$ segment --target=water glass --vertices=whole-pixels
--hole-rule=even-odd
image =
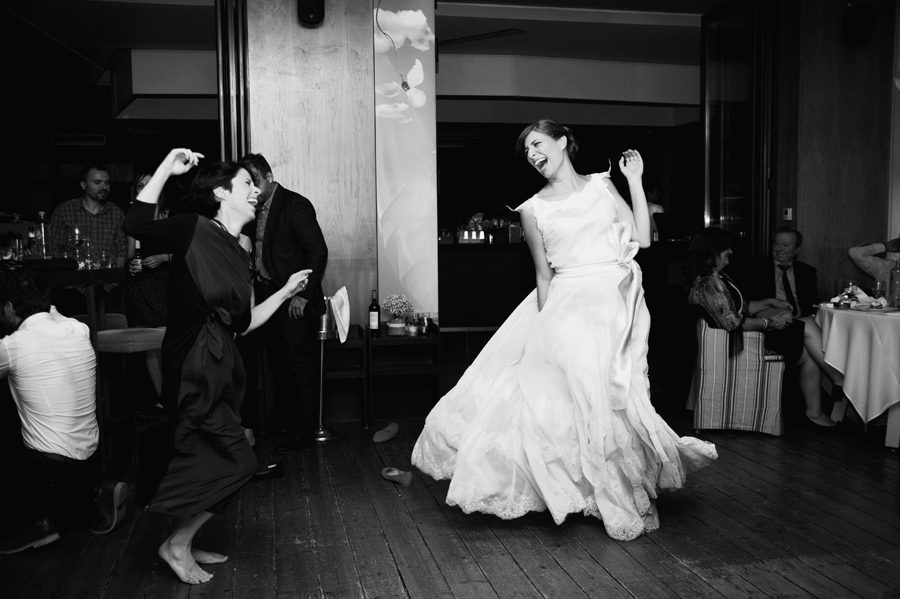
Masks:
[[[853,286],[857,286],[856,280],[850,279],[838,278],[835,282],[835,296],[840,295],[845,292],[848,288]]]
[[[871,290],[871,297],[875,299],[882,298],[886,296],[887,288],[887,283],[884,281],[876,280]]]

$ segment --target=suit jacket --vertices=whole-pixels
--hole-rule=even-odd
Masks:
[[[748,300],[757,300],[775,297],[775,273],[774,258],[769,256],[764,258],[755,259],[749,263],[742,279],[741,289],[745,293]],[[817,272],[815,268],[805,263],[794,260],[793,269],[795,284],[794,292],[802,315],[808,315],[813,313],[813,304],[819,302],[817,283]]]
[[[325,240],[316,218],[315,209],[309,200],[301,195],[286,189],[279,184],[271,199],[263,241],[262,260],[267,271],[277,286],[283,286],[292,273],[302,269],[312,269],[306,288],[298,294],[309,302],[303,316],[318,316],[324,313],[325,307],[322,280],[326,266],[328,252]]]

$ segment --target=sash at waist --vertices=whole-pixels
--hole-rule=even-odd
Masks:
[[[627,264],[622,264],[616,260],[611,260],[606,262],[590,263],[555,268],[555,277],[566,277],[564,278],[587,276],[606,273],[623,268],[627,268]]]

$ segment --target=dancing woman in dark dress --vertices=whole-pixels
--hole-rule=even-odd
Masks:
[[[303,288],[310,270],[295,272],[280,291],[258,305],[254,305],[247,255],[237,242],[241,229],[254,218],[258,190],[248,172],[237,162],[219,162],[197,169],[188,200],[189,212],[161,220],[154,220],[155,204],[167,179],[190,171],[204,155],[185,149],[172,149],[164,159],[131,208],[125,222],[126,233],[172,254],[167,330],[162,347],[163,392],[162,401],[172,419],[172,453],[166,469],[149,502],[149,509],[182,518],[174,530],[157,551],[183,582],[194,584],[208,581],[213,576],[197,564],[223,562],[226,556],[192,548],[192,539],[201,526],[250,479],[256,468],[255,455],[244,435],[238,414],[245,387],[245,371],[233,337],[249,332],[264,323],[284,301]]]

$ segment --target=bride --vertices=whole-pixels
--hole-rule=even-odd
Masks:
[[[633,259],[639,248],[650,244],[650,219],[642,183],[643,161],[637,150],[626,150],[617,164],[628,181],[633,210],[627,206],[606,173],[582,175],[571,164],[578,146],[569,128],[551,120],[540,120],[524,128],[516,147],[547,181],[539,192],[517,207],[535,265],[537,287],[511,314],[454,387],[432,410],[412,451],[412,464],[436,479],[451,478],[446,501],[468,513],[478,511],[509,519],[547,508],[558,525],[571,513],[579,512],[601,518],[610,537],[626,541],[659,527],[654,504],[658,488],[677,489],[684,485],[687,469],[702,467],[717,457],[714,445],[691,437],[680,437],[661,419],[650,403],[647,358],[650,317],[644,301],[640,269]]]

